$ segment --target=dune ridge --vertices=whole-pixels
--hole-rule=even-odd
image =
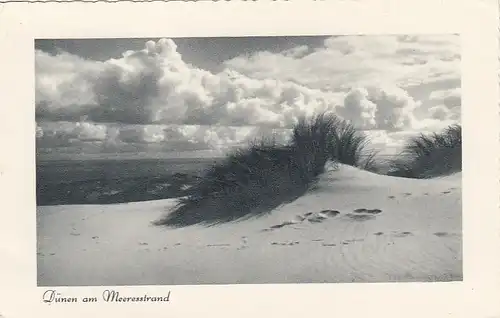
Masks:
[[[327,283],[350,282],[454,281],[462,279],[461,173],[435,179],[411,179],[380,175],[341,164],[337,169],[333,166],[327,166],[326,171],[306,193],[294,201],[280,206],[267,215],[208,227],[197,225],[176,229],[154,226],[151,222],[163,216],[166,208],[172,207],[177,203],[176,199],[97,206],[76,205],[72,206],[45,206],[37,208],[38,262],[38,286],[66,285],[75,286],[98,285],[162,285],[260,283]]]

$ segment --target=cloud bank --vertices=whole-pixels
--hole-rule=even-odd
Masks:
[[[320,48],[301,46],[279,53],[259,52],[241,56],[225,62],[221,73],[212,73],[184,62],[174,41],[170,39],[147,42],[143,50],[123,52],[123,57],[102,62],[87,60],[64,52],[54,55],[36,50],[36,93],[37,147],[40,152],[119,152],[212,150],[222,152],[263,134],[274,133],[282,141],[287,139],[287,131],[301,115],[308,115],[321,111],[333,112],[364,130],[381,131],[388,143],[391,136],[407,131],[440,129],[447,124],[460,120],[460,88],[438,89],[442,83],[460,80],[458,36],[342,36],[328,38]],[[417,95],[411,92],[418,86],[426,85],[427,89]]]
[[[188,125],[119,125],[82,122],[40,122],[37,127],[37,150],[39,154],[51,154],[55,151],[67,154],[78,154],[145,153],[160,153],[198,151],[208,151],[214,156],[219,156],[236,147],[247,144],[262,136],[273,136],[278,143],[285,143],[290,136],[288,129],[276,129],[254,126],[210,126]]]
[[[37,74],[36,81],[36,93],[37,115],[38,119],[57,120],[78,120],[82,118],[96,122],[115,122],[127,124],[176,124],[199,125],[228,125],[237,126],[252,125],[282,127],[290,127],[296,118],[312,109],[333,109],[342,100],[339,94],[313,89],[290,82],[275,80],[261,80],[250,78],[230,69],[214,74],[184,63],[172,40],[162,39],[156,43],[149,41],[143,50],[135,52],[126,52],[121,59],[113,59],[103,62],[85,61],[76,56],[65,54],[52,56],[40,51],[36,53]]]

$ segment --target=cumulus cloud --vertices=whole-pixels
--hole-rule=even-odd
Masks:
[[[437,105],[439,106],[434,106],[429,109],[430,114],[432,119],[443,120],[449,119],[450,115],[450,110],[444,105]]]
[[[377,105],[369,99],[369,93],[367,89],[363,88],[354,88],[347,93],[344,99],[343,107],[338,109],[338,114],[358,127],[362,127],[373,128],[377,126],[376,116],[377,110]]]
[[[434,101],[438,101],[444,104],[446,107],[451,108],[458,106],[461,106],[461,90],[458,86],[458,88],[456,88],[445,90],[439,90],[431,92],[429,96],[429,99]]]
[[[339,99],[339,94],[313,89],[288,81],[252,79],[233,70],[227,69],[217,75],[184,63],[172,40],[163,39],[156,42],[149,41],[143,50],[124,53],[122,58],[99,62],[87,61],[65,53],[60,55],[52,56],[40,51],[36,53],[37,74],[36,97],[38,118],[54,120],[77,120],[83,116],[95,122],[117,122],[129,124],[179,124],[202,125],[263,125],[278,127],[290,126],[298,116],[311,110],[333,109]],[[293,57],[302,50],[290,53]]]
[[[397,155],[401,150],[404,144],[408,137],[414,135],[416,132],[407,133],[409,132],[390,132],[383,130],[371,130],[366,132],[365,132],[368,137],[370,141],[369,147],[373,150],[377,151],[378,155],[382,158],[385,156],[390,156]]]
[[[330,87],[340,89],[348,89],[355,86],[372,85],[379,83],[386,84],[388,83],[402,87],[417,85],[434,81],[460,79],[460,48],[459,37],[451,35],[435,36],[389,36],[338,36],[329,38],[324,41],[324,46],[315,49],[297,58],[285,53],[272,54],[267,52],[259,52],[247,57],[243,56],[227,61],[226,65],[246,75],[256,78],[290,79],[298,83],[317,88]]]
[[[370,139],[370,143],[369,147],[377,151],[379,156],[379,159],[390,158],[401,153],[406,143],[412,138],[421,134],[428,134],[439,131],[446,127],[446,126],[441,125],[439,121],[432,121],[426,124],[426,129],[399,131],[391,132],[383,130],[377,130],[367,131],[366,133]]]
[[[94,92],[94,86],[92,83],[97,80],[103,63],[92,61],[87,61],[77,56],[62,52],[56,57],[50,55],[41,51],[37,51],[35,57],[35,88],[36,92],[35,97],[37,118],[51,116],[52,119],[63,120],[67,118],[76,119],[83,115],[89,110],[97,104]]]
[[[379,87],[356,88],[349,91],[345,97],[343,107],[339,108],[337,112],[342,117],[361,129],[372,129],[401,130],[411,128],[416,120],[413,114],[414,110],[421,105],[415,101],[406,91],[398,87],[384,86],[386,87]]]
[[[143,152],[147,151],[168,152],[178,152],[207,150],[221,154],[226,152],[235,147],[247,144],[252,141],[264,137],[274,136],[278,143],[285,143],[290,136],[290,131],[286,129],[278,129],[254,126],[211,126],[189,125],[123,125],[82,122],[42,122],[37,125],[36,134],[38,152],[49,152],[53,149],[63,149],[67,152],[84,152],[99,153],[122,152]]]
[[[169,39],[147,42],[142,50],[124,52],[122,57],[101,62],[88,60],[63,52],[53,55],[36,50],[36,91],[37,147],[47,150],[58,148],[71,152],[122,152],[207,150],[223,152],[261,136],[273,135],[280,142],[284,142],[290,137],[289,130],[300,116],[325,111],[330,111],[353,123],[357,128],[374,132],[377,140],[393,146],[400,143],[399,132],[423,130],[436,130],[460,120],[460,88],[433,89],[433,82],[454,83],[460,80],[458,37],[442,36],[340,36],[327,39],[322,47],[314,48],[303,46],[292,48],[280,53],[262,52],[240,56],[225,62],[223,72],[213,73],[187,64],[177,50],[175,42]],[[410,93],[414,86],[427,87],[426,95],[418,96],[430,104],[424,105]]]
[[[348,37],[336,37],[325,41],[325,48],[308,54],[307,47],[301,47],[278,54],[260,52],[249,58],[240,57],[228,62],[229,67],[217,75],[185,64],[173,41],[164,39],[157,42],[148,42],[143,50],[124,53],[122,58],[100,62],[88,61],[65,53],[53,56],[37,51],[37,114],[39,118],[57,120],[76,120],[84,117],[95,122],[117,122],[129,124],[168,124],[213,125],[290,127],[299,116],[319,111],[332,110],[339,106],[338,114],[366,128],[385,127],[392,129],[400,129],[410,122],[411,105],[415,104],[401,86],[393,84],[381,84],[376,81],[365,82],[358,78],[358,83],[365,84],[356,86],[348,94],[310,87],[291,81],[306,78],[312,72],[319,81],[333,79],[349,84],[345,76],[361,74],[367,79],[391,72],[393,68],[386,65],[385,72],[376,72],[373,66],[368,67],[365,60],[376,57],[386,57],[402,49],[396,37],[373,38]],[[337,56],[350,55],[349,61],[335,62],[336,68],[331,69],[325,61],[330,60],[335,61]],[[259,67],[264,67],[273,74],[259,75]],[[287,73],[276,79],[274,68]],[[242,74],[238,62],[245,66],[244,72],[251,73],[252,77]],[[447,98],[446,102],[457,102],[453,94]],[[293,79],[294,73],[302,75]],[[296,56],[305,54],[301,59]]]
[[[36,129],[37,147],[43,148],[64,147],[72,146],[76,143],[95,142],[101,142],[107,140],[107,127],[104,125],[95,124],[84,122],[59,122],[55,123],[47,123],[39,124]]]

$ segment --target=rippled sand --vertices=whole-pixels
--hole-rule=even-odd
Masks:
[[[280,207],[267,216],[207,228],[199,226],[177,229],[154,227],[150,222],[159,218],[176,200],[167,200],[100,206],[50,206],[38,208],[38,284],[42,286],[65,285],[132,285],[268,283],[445,281],[462,280],[462,216],[461,174],[429,180],[408,179],[377,175],[343,165],[338,171],[329,171],[322,176],[317,186],[306,195],[293,202]]]

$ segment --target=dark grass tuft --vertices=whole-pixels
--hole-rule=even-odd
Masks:
[[[442,132],[426,135],[422,134],[409,140],[399,158],[398,158],[391,163],[391,171],[389,175],[412,178],[429,178],[448,175],[462,170],[462,129],[460,125],[451,125]]]
[[[154,224],[178,227],[200,224],[211,225],[264,215],[280,205],[294,200],[303,195],[315,181],[320,174],[324,172],[324,166],[328,160],[365,168],[374,166],[374,153],[364,151],[368,141],[367,137],[359,132],[351,125],[332,115],[321,114],[310,118],[302,117],[293,129],[291,141],[285,145],[277,144],[273,139],[266,138],[250,143],[248,147],[233,151],[221,162],[208,169],[203,177],[191,189],[191,195],[181,199],[178,205],[167,215]]]
[[[255,144],[246,149],[241,149],[229,154],[225,160],[209,169],[204,176],[192,189],[193,194],[180,200],[179,205],[163,219],[156,222],[158,225],[183,226],[198,224],[214,224],[232,221],[248,216],[262,215],[283,203],[291,201],[305,193],[312,176],[304,174],[304,169],[300,167],[304,161],[297,157],[297,153],[290,147],[279,146],[266,144]]]
[[[345,121],[339,120],[339,121],[332,133],[332,141],[329,145],[329,150],[331,157],[336,159],[338,162],[370,171],[377,171],[377,165],[376,158],[377,152],[373,150],[367,150],[370,142],[366,134],[359,131],[351,124]]]
[[[301,118],[293,130],[292,144],[299,148],[303,147],[307,153],[320,153],[319,166],[325,157],[340,163],[371,171],[375,171],[377,166],[376,157],[377,152],[373,150],[367,150],[370,143],[368,136],[355,128],[352,124],[333,115],[328,115],[323,113],[309,119]]]

